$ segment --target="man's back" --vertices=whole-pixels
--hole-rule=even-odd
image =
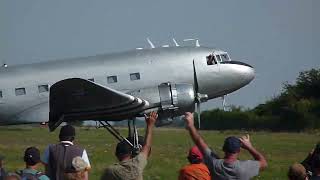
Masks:
[[[48,149],[49,156],[48,158],[48,162],[46,162],[48,165],[47,173],[51,179],[63,179],[63,176],[66,169],[72,169],[72,159],[77,156],[78,156],[82,157],[84,150],[84,149],[78,146],[68,143],[61,143],[54,145],[50,145]]]
[[[259,174],[259,168],[260,166],[258,161],[251,160],[241,161],[238,160],[232,163],[228,163],[223,159],[213,159],[208,163],[209,169],[210,167],[212,179],[219,180],[231,180],[235,179],[240,180],[247,180]]]
[[[190,164],[185,166],[180,170],[179,175],[179,180],[209,180],[211,179],[209,170],[208,169],[205,164],[201,163],[197,163],[199,164]]]
[[[131,159],[125,160],[110,166],[106,169],[102,177],[100,178],[103,180],[107,179],[108,180],[142,180],[143,178],[143,169],[146,167],[147,163],[147,157],[142,153]]]

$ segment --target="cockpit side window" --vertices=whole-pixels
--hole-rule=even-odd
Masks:
[[[214,55],[210,55],[206,57],[207,59],[207,65],[212,65],[217,64],[217,63],[216,59]]]

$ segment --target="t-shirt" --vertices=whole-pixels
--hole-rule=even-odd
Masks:
[[[141,153],[135,157],[131,159],[125,160],[118,163],[116,163],[108,167],[101,178],[103,180],[143,180],[143,171],[147,164],[147,157],[145,154]]]
[[[22,180],[27,179],[25,176],[26,175],[28,175],[38,178],[38,180],[49,180],[49,178],[44,174],[36,170],[32,169],[25,169],[23,170],[21,176],[22,174]]]
[[[190,164],[185,166],[180,170],[179,175],[179,180],[209,180],[211,179],[209,170],[208,169],[206,165],[202,163],[198,163],[200,164]]]
[[[211,178],[215,180],[248,180],[255,176],[257,176],[259,173],[260,164],[259,161],[251,160],[240,161],[238,160],[232,163],[228,163],[224,162],[224,159],[216,159],[215,157],[211,156],[212,151],[208,148],[206,150],[204,155],[205,163],[208,167],[209,170],[211,174]]]

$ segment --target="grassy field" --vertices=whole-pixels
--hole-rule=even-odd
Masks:
[[[251,138],[254,146],[266,155],[269,166],[267,170],[255,179],[286,179],[287,170],[289,165],[295,162],[300,162],[314,146],[319,140],[319,134],[315,133],[281,133],[259,132],[250,132]],[[193,145],[189,136],[184,129],[155,129],[152,153],[144,175],[144,179],[177,179],[179,169],[188,162],[186,158],[188,149]],[[10,171],[23,168],[24,164],[22,158],[24,149],[30,146],[37,146],[42,152],[48,144],[57,142],[58,136],[58,130],[50,134],[46,128],[30,127],[26,127],[22,128],[18,127],[0,127],[0,154],[6,155],[6,168]],[[103,129],[91,129],[79,128],[77,131],[76,143],[86,148],[90,158],[92,167],[90,174],[90,179],[98,179],[104,168],[116,161],[114,154],[116,139]],[[226,131],[222,132],[214,131],[201,131],[202,136],[206,139],[207,143],[221,155],[223,155],[221,150],[224,138],[231,135],[240,136],[247,132],[235,131]],[[241,154],[240,159],[245,159],[252,158],[244,150]],[[126,134],[125,130],[121,131]]]

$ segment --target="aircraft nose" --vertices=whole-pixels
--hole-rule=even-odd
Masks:
[[[227,78],[229,81],[227,91],[232,92],[250,83],[255,77],[255,72],[254,68],[250,65],[242,62],[236,61],[227,61],[229,62],[224,62],[222,63],[223,67],[221,67],[221,69],[225,74]]]
[[[243,84],[243,86],[249,84],[255,77],[255,71],[253,67],[252,66],[245,63],[241,63],[242,67],[243,68],[239,68],[239,72],[238,72],[240,77],[239,77]]]

